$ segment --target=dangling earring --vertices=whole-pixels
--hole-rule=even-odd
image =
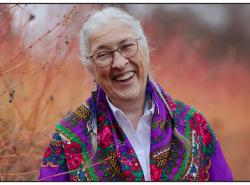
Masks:
[[[98,87],[96,80],[94,80],[93,83],[93,91],[91,92],[96,92],[97,90],[97,85]]]

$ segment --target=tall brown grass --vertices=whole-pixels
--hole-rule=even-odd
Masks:
[[[29,20],[21,27],[19,33],[14,33],[12,29],[13,14],[21,8],[25,15],[25,5],[0,5],[0,110],[0,181],[35,181],[39,173],[40,160],[49,141],[55,124],[78,106],[89,96],[92,87],[91,80],[80,62],[80,55],[78,47],[78,35],[80,27],[85,18],[85,11],[96,5],[75,5],[64,15],[59,15],[58,22],[47,31],[25,45],[25,32],[28,28]],[[236,180],[249,180],[250,168],[248,154],[247,140],[249,129],[248,117],[250,108],[249,103],[250,78],[248,66],[238,58],[233,49],[229,49],[225,57],[215,60],[207,57],[204,53],[207,43],[206,38],[197,40],[190,45],[181,32],[177,32],[166,40],[164,35],[155,34],[157,30],[156,22],[148,21],[145,25],[145,31],[150,36],[152,41],[162,41],[153,43],[155,50],[151,54],[152,73],[157,81],[174,97],[194,106],[206,115],[216,133]]]
[[[1,46],[0,78],[1,82],[0,89],[0,152],[0,181],[19,181],[36,180],[38,173],[41,158],[43,154],[44,147],[48,144],[52,130],[56,122],[74,109],[87,95],[84,90],[87,84],[84,80],[84,69],[80,63],[78,57],[71,51],[76,45],[75,41],[77,36],[69,38],[69,29],[76,15],[76,7],[72,8],[67,14],[63,15],[57,23],[46,32],[25,47],[23,43],[23,33],[13,34],[11,27],[12,19],[8,18],[13,16],[6,8],[1,11],[1,18],[4,17],[1,26]],[[12,9],[14,11],[19,8],[16,4]],[[75,93],[74,89],[79,89]],[[25,30],[24,26],[21,30]],[[49,35],[51,40],[48,40]]]

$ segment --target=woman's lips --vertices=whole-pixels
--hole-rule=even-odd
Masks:
[[[135,72],[131,71],[124,73],[120,75],[116,75],[114,78],[116,81],[121,82],[126,81],[130,79],[134,76]]]

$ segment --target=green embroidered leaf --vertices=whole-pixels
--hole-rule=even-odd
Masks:
[[[165,123],[163,122],[161,122],[160,125],[160,129],[163,130],[164,130]]]
[[[152,125],[152,129],[156,129],[158,126],[158,124],[157,123],[153,123]]]

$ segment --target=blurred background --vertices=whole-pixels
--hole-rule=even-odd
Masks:
[[[151,48],[151,67],[153,76],[171,96],[195,107],[205,115],[215,132],[220,142],[226,158],[233,173],[235,180],[240,181],[250,180],[250,160],[248,156],[250,150],[247,146],[250,129],[249,117],[250,113],[250,26],[249,22],[250,12],[250,5],[244,4],[0,4],[0,165],[0,181],[36,181],[39,174],[40,158],[41,160],[45,148],[48,144],[53,130],[56,123],[80,105],[90,94],[92,87],[92,82],[81,62],[81,58],[79,50],[79,31],[86,18],[87,13],[92,9],[98,9],[104,6],[114,6],[122,8],[141,21]]]

